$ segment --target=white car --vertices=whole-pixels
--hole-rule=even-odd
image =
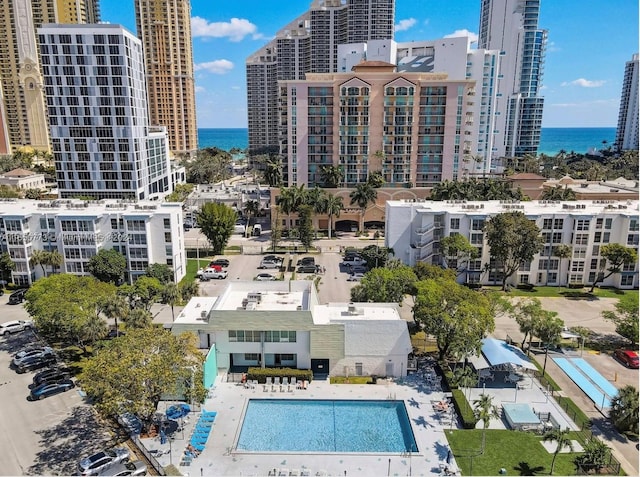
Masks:
[[[99,474],[108,468],[120,463],[128,460],[130,456],[130,452],[128,448],[122,447],[107,450],[100,452],[81,460],[78,465],[78,470],[81,475],[97,475]]]
[[[29,320],[13,320],[0,324],[0,335],[5,336],[9,334],[20,332],[29,329],[33,329],[33,322]]]
[[[266,273],[261,273],[256,276],[255,280],[260,281],[272,281],[276,280],[276,277],[270,274]]]
[[[347,258],[343,260],[342,265],[347,266],[357,266],[366,265],[366,260],[365,260],[360,257],[356,256],[352,256]]]
[[[360,281],[364,276],[364,274],[362,273],[352,273],[347,279],[347,281]]]
[[[143,476],[147,475],[147,466],[143,461],[137,460],[129,462],[117,464],[109,467],[98,475],[101,476],[111,477],[132,476]]]

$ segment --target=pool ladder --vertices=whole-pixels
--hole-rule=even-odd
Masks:
[[[387,397],[387,400],[396,400],[396,393],[392,393],[390,391]]]

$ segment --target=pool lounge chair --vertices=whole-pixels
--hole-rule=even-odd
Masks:
[[[278,476],[289,476],[289,470],[285,468],[282,468],[278,470]]]

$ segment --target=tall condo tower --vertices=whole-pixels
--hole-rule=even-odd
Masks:
[[[189,0],[135,0],[135,6],[137,33],[143,44],[144,49],[149,105],[150,123],[167,127],[171,152],[178,156],[190,156],[197,151],[197,131],[195,101],[194,71],[192,47],[190,14],[191,9]]]
[[[330,73],[338,71],[338,45],[384,39],[393,39],[395,0],[313,0],[310,9],[279,31],[275,39],[246,59],[249,139],[249,150],[254,153],[280,151],[280,141],[287,140],[280,135],[278,116],[279,112],[279,96],[278,81],[304,79],[305,73]]]
[[[79,25],[65,25],[49,24],[38,30],[57,179],[60,197],[88,196],[98,199],[122,198],[139,200],[158,197],[171,191],[168,146],[165,130],[149,127],[142,45],[139,39],[119,25],[105,24]]]
[[[639,147],[639,96],[638,92],[639,86],[639,53],[633,55],[631,60],[626,63],[623,82],[615,144],[616,149],[623,150],[637,150]]]
[[[544,100],[539,94],[542,83],[543,66],[547,37],[547,31],[538,28],[540,0],[481,0],[481,5],[478,48],[490,50],[500,50],[501,60],[500,78],[498,82],[498,104],[496,110],[503,113],[496,123],[497,131],[494,147],[494,157],[509,156],[521,156],[525,154],[536,154],[539,146]]]
[[[2,104],[0,110],[0,139],[0,152],[10,153],[22,146],[30,146],[38,150],[49,151],[50,147],[46,109],[38,50],[36,30],[43,24],[52,23],[95,23],[99,21],[98,0],[5,0],[0,3],[0,36],[4,39],[0,43],[0,84]]]

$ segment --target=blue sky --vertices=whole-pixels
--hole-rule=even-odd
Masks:
[[[624,66],[638,50],[638,0],[542,0],[540,27],[549,30],[542,94],[545,98],[543,127],[616,127]],[[198,126],[202,128],[247,127],[246,107],[245,58],[273,38],[277,31],[309,8],[312,0],[192,0],[192,25],[196,86]],[[396,41],[434,40],[461,30],[477,35],[480,0],[396,0]],[[133,0],[100,0],[101,15],[104,22],[119,23],[135,33],[135,18]]]

